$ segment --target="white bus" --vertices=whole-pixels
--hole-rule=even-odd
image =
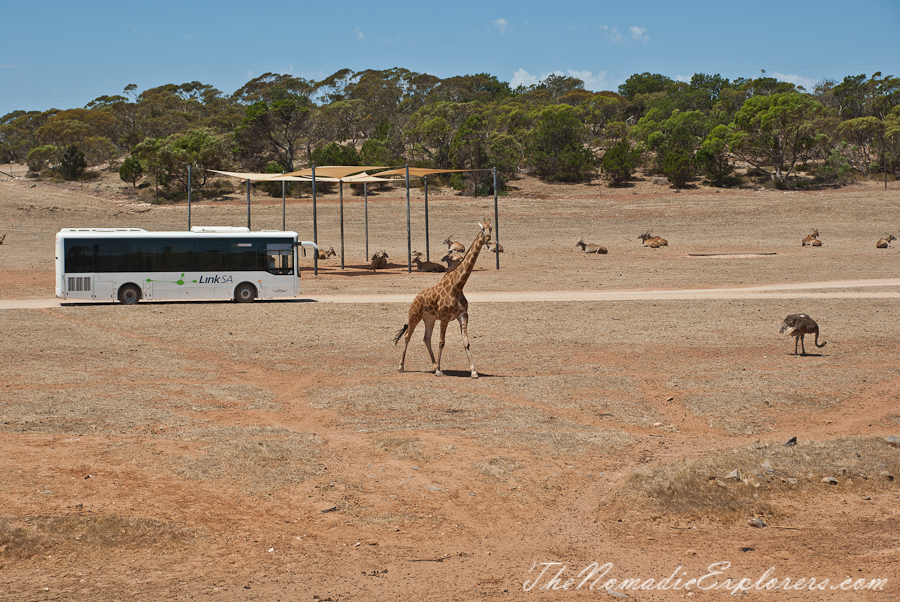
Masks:
[[[264,299],[296,297],[299,293],[298,246],[307,246],[317,250],[316,244],[298,240],[297,232],[267,231],[252,232],[247,228],[222,227],[194,227],[188,232],[153,232],[135,228],[63,228],[56,236],[56,296],[65,299],[108,301],[134,304],[143,299],[152,300],[231,299],[240,302],[250,302],[257,298]]]

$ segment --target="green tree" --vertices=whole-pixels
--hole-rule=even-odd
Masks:
[[[706,174],[709,181],[714,184],[719,185],[726,183],[734,168],[728,153],[728,143],[731,133],[727,126],[719,125],[714,128],[704,139],[695,156],[695,163],[702,172]]]
[[[188,179],[188,166],[191,166],[191,188],[202,189],[215,174],[208,170],[224,170],[227,165],[228,147],[224,138],[204,129],[195,129],[163,139],[151,138],[144,141],[135,147],[133,155],[146,165],[149,172],[159,176],[160,183],[168,187],[174,186],[183,191],[187,191]]]
[[[602,161],[602,167],[604,172],[611,180],[613,185],[619,186],[628,181],[632,176],[640,160],[640,152],[632,147],[626,136],[609,149],[604,155]]]
[[[59,170],[64,179],[69,180],[74,180],[79,178],[84,175],[84,171],[87,166],[87,162],[84,153],[74,144],[67,147],[62,156],[60,162]]]
[[[658,92],[668,92],[675,87],[675,82],[669,77],[659,74],[646,73],[633,75],[618,87],[619,94],[630,101],[635,99],[640,94],[650,94]]]
[[[824,110],[821,104],[807,95],[796,93],[785,93],[750,97],[737,114],[733,123],[733,131],[730,141],[730,151],[742,160],[759,169],[767,171],[774,180],[783,180],[791,174],[798,160],[816,144],[815,120]]]
[[[535,127],[531,134],[526,153],[528,162],[534,166],[536,175],[546,181],[576,182],[590,179],[597,167],[599,162],[590,149],[586,148],[583,142],[586,133],[584,127],[576,115],[576,110],[567,105],[557,105],[544,109],[539,113]]]
[[[679,189],[684,188],[693,175],[694,169],[694,163],[692,154],[687,149],[677,146],[672,146],[666,150],[663,156],[662,167],[664,173],[675,188]]]
[[[274,88],[267,92],[268,100],[260,100],[247,107],[243,121],[233,132],[238,156],[244,158],[250,167],[257,169],[272,161],[278,162],[288,172],[294,171],[294,163],[296,155],[304,140],[310,137],[310,100],[304,96],[298,96],[283,88]]]
[[[137,182],[144,176],[144,170],[139,160],[132,157],[127,157],[123,162],[119,170],[120,180],[131,183],[135,187]]]

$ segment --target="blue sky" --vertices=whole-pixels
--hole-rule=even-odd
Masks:
[[[78,3],[48,0],[37,9],[29,2],[0,1],[0,17],[4,24],[0,45],[0,117],[11,111],[79,108],[101,95],[121,94],[125,86],[134,83],[139,91],[165,84],[201,81],[229,95],[251,79],[267,72],[291,74],[309,79],[321,79],[341,69],[361,70],[400,67],[441,77],[485,72],[514,85],[535,83],[553,72],[582,78],[590,90],[614,90],[631,75],[644,72],[659,73],[675,79],[689,79],[693,73],[719,74],[730,79],[758,77],[761,73],[811,88],[818,80],[878,72],[900,76],[900,0],[815,1],[759,0],[749,2],[646,0],[638,2],[596,0],[547,2],[463,1],[439,4],[403,1],[349,2],[202,2],[159,0],[154,2],[90,1]]]

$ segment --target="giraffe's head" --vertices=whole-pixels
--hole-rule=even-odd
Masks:
[[[490,241],[492,228],[490,218],[486,217],[481,219],[478,224],[481,229],[481,234],[485,243]]]

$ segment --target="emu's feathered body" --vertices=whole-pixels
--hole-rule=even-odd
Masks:
[[[797,353],[798,342],[802,350],[802,355],[806,355],[804,343],[804,336],[807,334],[815,335],[814,343],[816,347],[822,348],[827,344],[824,340],[821,345],[818,343],[819,329],[818,324],[809,316],[805,314],[791,314],[785,318],[780,329],[780,333],[786,334],[795,337],[795,356]]]

